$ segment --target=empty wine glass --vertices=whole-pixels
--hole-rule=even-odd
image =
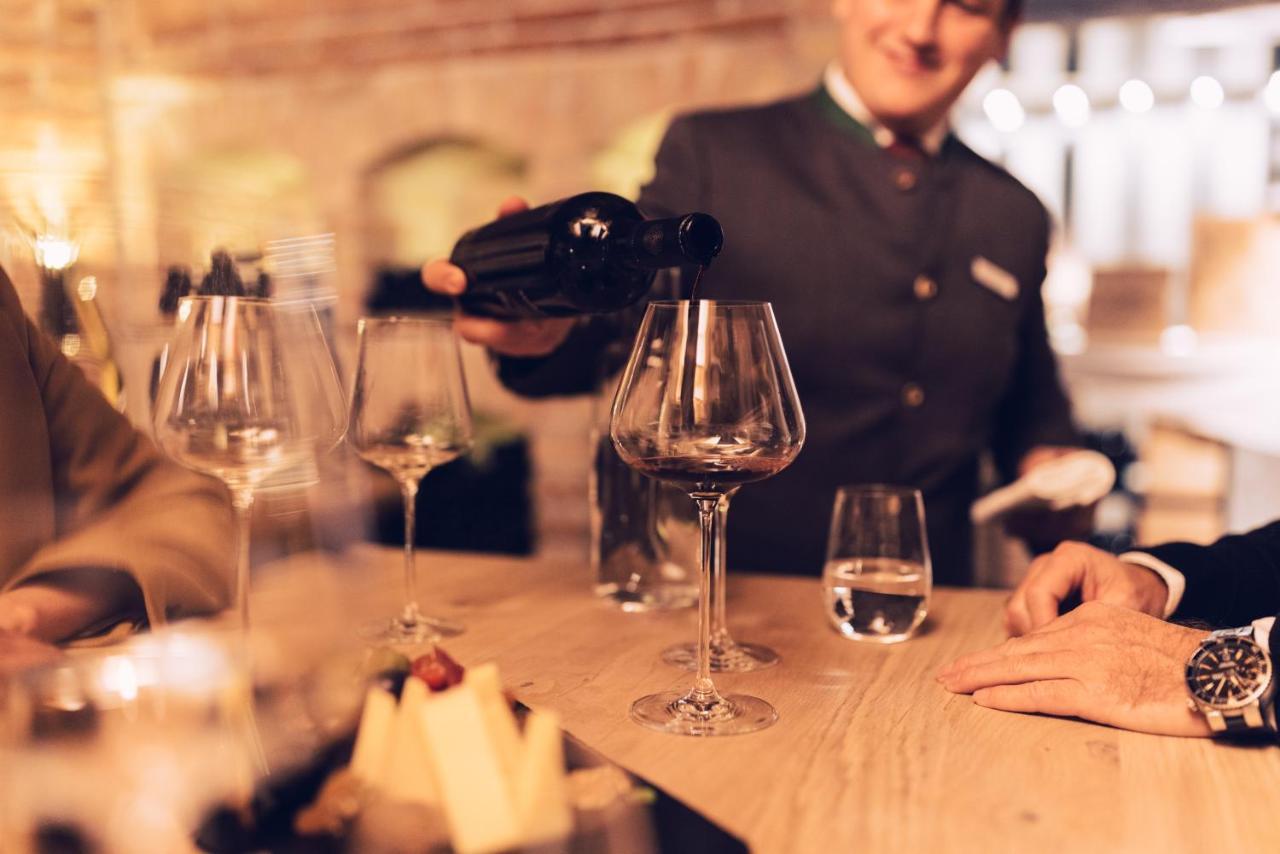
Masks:
[[[441,617],[424,615],[419,608],[414,543],[415,504],[420,482],[429,471],[462,455],[471,446],[472,419],[460,356],[451,321],[428,318],[390,317],[359,320],[359,353],[351,399],[348,441],[360,457],[390,473],[402,490],[405,518],[404,568],[406,605],[401,615],[369,629],[370,639],[391,643],[410,644],[463,632],[463,626]]]
[[[767,727],[777,720],[776,710],[764,700],[746,695],[719,695],[710,677],[712,572],[722,540],[718,532],[724,517],[718,510],[726,495],[742,485],[770,477],[789,465],[804,444],[805,423],[771,307],[767,302],[699,301],[650,302],[614,402],[610,434],[623,461],[644,474],[674,484],[691,496],[698,508],[702,539],[697,674],[694,686],[686,693],[669,692],[642,697],[631,706],[631,717],[641,725],[667,732],[701,736],[744,733]]]
[[[249,531],[255,489],[274,472],[285,467],[314,467],[316,456],[333,448],[341,439],[346,423],[345,404],[334,364],[314,309],[303,303],[277,304],[256,297],[193,296],[182,299],[153,409],[153,427],[158,444],[174,460],[197,471],[220,478],[229,488],[238,523],[238,552],[233,603],[243,626],[248,627]]]

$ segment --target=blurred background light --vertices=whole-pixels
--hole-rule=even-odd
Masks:
[[[1122,85],[1119,91],[1119,99],[1123,108],[1132,113],[1144,113],[1149,111],[1153,108],[1155,101],[1154,93],[1151,88],[1145,81],[1138,79],[1130,79]]]
[[[1064,125],[1071,128],[1078,128],[1084,126],[1089,120],[1091,113],[1091,106],[1088,96],[1083,89],[1074,84],[1064,84],[1055,91],[1052,101],[1055,111]]]
[[[1264,102],[1271,113],[1276,115],[1280,115],[1280,71],[1275,71],[1271,75],[1264,89],[1263,94]]]
[[[1215,109],[1221,106],[1225,99],[1225,94],[1221,83],[1213,77],[1202,75],[1193,80],[1190,87],[1190,98],[1195,105],[1203,109]]]
[[[997,130],[1007,133],[1015,132],[1023,126],[1026,117],[1024,109],[1016,95],[1007,88],[996,88],[989,92],[983,100],[983,109],[990,122]]]

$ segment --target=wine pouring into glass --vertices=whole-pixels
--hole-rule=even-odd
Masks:
[[[421,481],[429,471],[461,456],[471,445],[473,430],[470,406],[458,346],[450,320],[412,317],[363,318],[359,322],[359,353],[351,399],[348,441],[360,457],[390,473],[401,489],[405,518],[404,570],[406,603],[401,615],[370,627],[367,633],[374,641],[412,644],[463,632],[462,625],[442,617],[423,614],[419,606],[415,546],[416,499]]]
[[[687,493],[697,505],[701,532],[701,574],[696,682],[688,692],[654,694],[639,699],[631,706],[631,717],[645,727],[673,733],[700,736],[746,733],[769,726],[777,720],[776,710],[764,700],[746,695],[720,695],[711,680],[711,576],[723,541],[719,530],[725,515],[717,511],[727,495],[742,485],[770,477],[789,465],[801,449],[805,435],[804,419],[771,307],[768,303],[700,300],[649,303],[613,405],[610,436],[624,462],[648,476],[670,483]]]

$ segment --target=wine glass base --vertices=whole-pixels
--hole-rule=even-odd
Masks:
[[[367,642],[395,646],[412,646],[432,642],[462,634],[466,630],[462,625],[443,618],[421,616],[414,620],[408,621],[400,617],[377,621],[364,627],[360,633],[361,638]]]
[[[633,703],[629,711],[632,720],[644,727],[665,733],[701,737],[745,734],[767,728],[778,720],[778,713],[771,704],[759,698],[738,694],[722,695],[713,704],[698,704],[689,700],[688,695],[676,692],[666,692],[642,697]]]
[[[739,643],[730,639],[726,642],[712,642],[709,662],[711,671],[719,673],[730,672],[736,673],[760,670],[776,665],[780,660],[779,654],[768,646],[751,643]],[[664,650],[661,657],[665,663],[689,671],[697,671],[697,643],[685,643],[671,646]]]

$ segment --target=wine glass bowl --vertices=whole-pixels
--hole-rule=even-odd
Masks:
[[[450,321],[423,317],[362,318],[359,323],[359,353],[351,400],[348,442],[361,458],[391,474],[401,489],[405,513],[405,607],[401,615],[366,631],[374,641],[411,644],[462,632],[462,626],[445,618],[422,614],[418,602],[414,524],[416,517],[416,498],[420,482],[429,471],[464,454],[472,443],[473,425],[460,354]]]
[[[640,699],[632,706],[632,718],[653,729],[692,735],[718,735],[752,731],[774,723],[776,712],[765,701],[742,695],[720,696],[710,680],[710,576],[719,556],[720,503],[738,487],[770,477],[789,465],[802,448],[805,434],[804,419],[770,305],[763,302],[702,301],[650,302],[616,395],[611,418],[611,437],[622,460],[644,474],[677,486],[697,503],[702,531],[702,584],[699,613],[698,674],[694,688],[686,694],[658,694]]]
[[[153,428],[157,442],[167,455],[186,467],[222,480],[230,491],[239,526],[239,548],[234,596],[236,611],[247,626],[248,544],[250,515],[256,489],[275,472],[288,468],[315,470],[315,459],[339,443],[346,425],[345,404],[334,364],[314,309],[303,303],[283,305],[259,298],[211,296],[191,296],[180,301],[173,338],[169,344],[153,410]]]

